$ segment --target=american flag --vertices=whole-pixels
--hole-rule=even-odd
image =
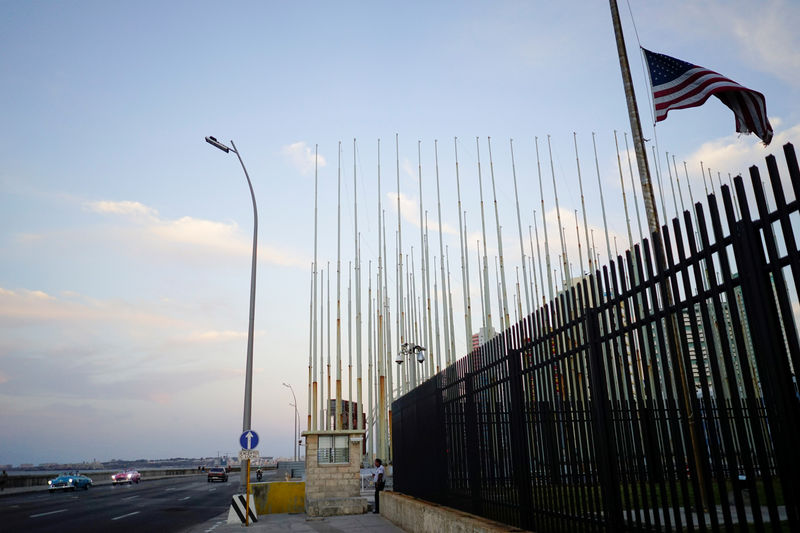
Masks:
[[[736,118],[736,131],[742,133],[755,133],[765,144],[769,144],[773,135],[773,130],[767,118],[765,99],[763,94],[747,88],[711,70],[679,60],[675,58],[643,49],[649,67],[656,117],[656,122],[664,120],[670,110],[701,106],[712,94],[718,98],[733,111]]]

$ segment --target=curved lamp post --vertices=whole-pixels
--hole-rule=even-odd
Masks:
[[[298,459],[297,449],[298,441],[298,437],[297,433],[298,429],[298,419],[299,417],[297,407],[297,401],[292,386],[284,382],[282,385],[290,389],[293,397],[294,403],[289,405],[294,407],[295,420],[294,439],[293,447],[294,455],[294,461],[296,462]]]
[[[258,221],[257,206],[251,181],[241,157],[232,140],[230,141],[232,148],[221,143],[213,136],[205,137],[206,142],[227,153],[234,152],[237,156],[242,167],[249,186],[253,207],[254,219],[253,242],[251,272],[251,280],[248,337],[243,418],[243,431],[251,430],[252,380],[253,356],[253,345],[255,302],[256,274]],[[247,477],[243,470],[242,477]]]

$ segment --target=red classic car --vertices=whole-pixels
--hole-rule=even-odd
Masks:
[[[208,469],[207,480],[209,482],[215,481],[217,480],[225,482],[229,481],[228,480],[228,475],[225,468],[221,467],[212,467]]]
[[[140,482],[141,475],[138,471],[134,470],[128,470],[126,471],[120,472],[112,476],[111,475],[112,481],[114,485],[122,483],[127,483],[131,484]]]

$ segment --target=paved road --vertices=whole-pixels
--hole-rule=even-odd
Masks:
[[[226,483],[208,483],[204,476],[198,476],[142,482],[137,485],[109,486],[95,486],[86,491],[81,490],[51,494],[44,492],[25,493],[0,499],[0,532],[69,532],[148,531],[171,532],[183,531],[196,524],[204,522],[228,510],[232,494],[239,492],[239,475],[233,472]]]

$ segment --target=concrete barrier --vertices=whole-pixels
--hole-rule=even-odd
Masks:
[[[47,487],[48,481],[60,475],[64,471],[46,473],[25,475],[9,475],[5,488],[7,489],[22,488]],[[146,480],[161,479],[167,477],[193,475],[207,475],[205,471],[202,472],[195,469],[163,469],[139,470],[142,480]],[[111,476],[120,471],[116,470],[114,471],[102,471],[86,472],[82,474],[92,479],[94,485],[111,484]]]
[[[518,528],[483,518],[451,508],[432,503],[399,493],[385,491],[380,494],[380,514],[403,530],[410,533],[501,533],[526,531]]]
[[[301,481],[279,481],[277,482],[259,482],[251,484],[251,492],[254,496],[256,511],[259,516],[263,514],[292,513],[301,513],[305,512],[305,482]]]

